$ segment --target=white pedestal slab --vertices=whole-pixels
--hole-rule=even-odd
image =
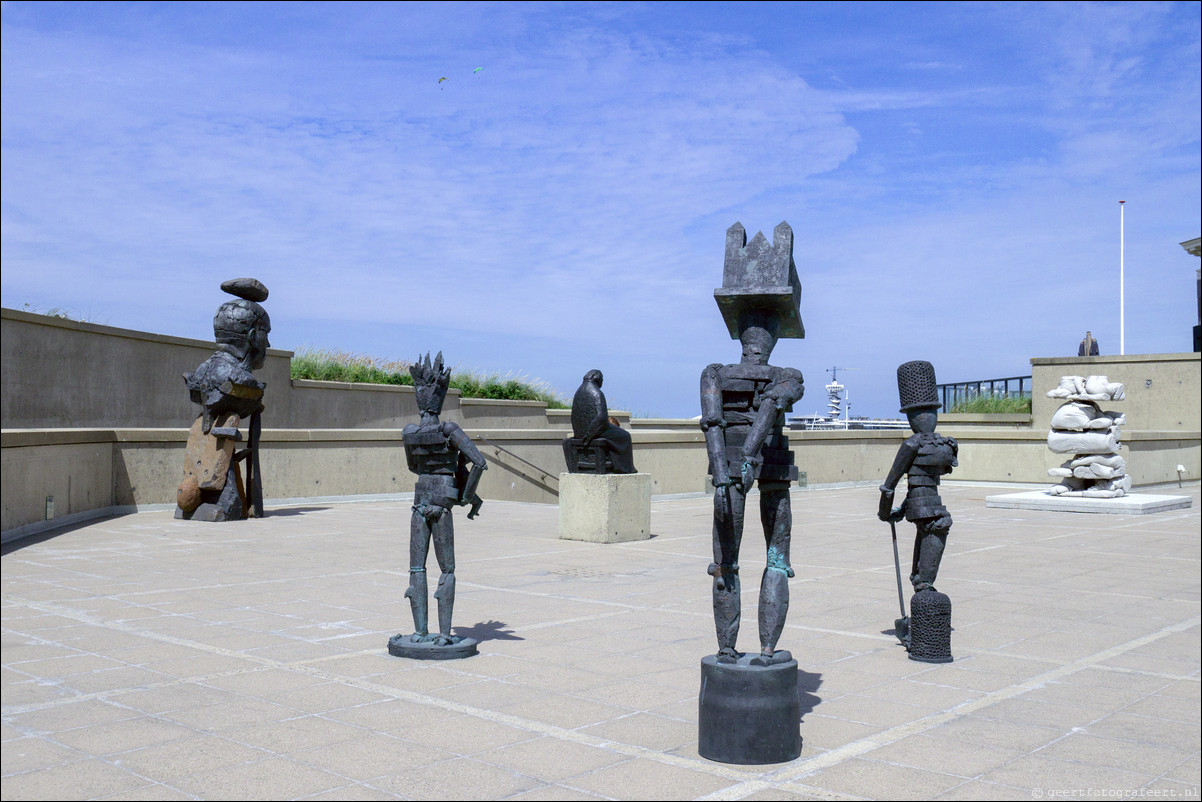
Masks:
[[[1189,507],[1192,503],[1191,497],[1145,494],[1129,494],[1116,498],[1094,498],[1062,495],[1054,496],[1043,490],[1031,491],[986,497],[986,507],[1109,514],[1124,514],[1133,515],[1148,514]]]
[[[623,474],[589,474],[564,472],[559,476],[559,537],[565,539],[601,543],[623,542],[648,539],[650,535],[650,512],[651,478],[647,473]]]

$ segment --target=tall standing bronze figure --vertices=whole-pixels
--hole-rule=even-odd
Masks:
[[[800,313],[800,284],[793,258],[793,230],[784,221],[775,228],[771,245],[760,232],[748,244],[743,226],[737,222],[727,231],[723,286],[714,292],[731,337],[742,342],[742,359],[736,364],[711,364],[703,370],[700,383],[701,419],[714,491],[713,534],[713,612],[718,644],[718,654],[702,658],[702,687],[699,699],[699,753],[708,758],[727,763],[756,764],[789,761],[800,755],[800,702],[797,690],[798,664],[788,651],[776,651],[789,607],[790,547],[792,524],[789,485],[799,477],[783,428],[786,414],[805,392],[801,371],[768,364],[779,337],[804,338]],[[758,484],[760,520],[767,545],[767,558],[761,581],[758,610],[760,651],[751,658],[736,651],[741,606],[740,551],[747,495]]]
[[[474,518],[482,503],[476,491],[482,472],[488,467],[485,458],[457,424],[439,420],[452,372],[444,366],[441,352],[432,362],[427,355],[410,366],[421,423],[405,425],[402,434],[409,469],[417,474],[410,528],[409,586],[404,595],[410,600],[415,630],[411,635],[398,634],[389,640],[389,650],[392,655],[420,659],[456,659],[477,654],[475,639],[452,636],[451,625],[456,586],[453,524],[451,507],[470,504],[469,519]],[[431,540],[442,572],[434,595],[438,603],[438,634],[430,634],[428,626],[428,587],[426,566]]]
[[[953,439],[936,433],[939,403],[933,365],[917,359],[898,366],[897,375],[901,411],[907,415],[913,434],[900,446],[892,467],[880,489],[878,518],[891,524],[904,518],[914,523],[916,530],[910,578],[915,594],[912,600],[908,635],[898,632],[912,659],[926,662],[948,662],[952,659],[950,651],[950,599],[934,588],[952,520],[939,495],[940,478],[958,465],[958,443]],[[907,476],[907,497],[901,505],[893,507],[894,492],[902,476]]]
[[[762,660],[773,660],[789,605],[788,579],[795,574],[789,562],[792,518],[788,487],[799,476],[783,430],[785,414],[805,392],[801,371],[767,364],[779,337],[805,337],[799,314],[800,284],[792,258],[792,231],[785,222],[776,227],[771,247],[761,232],[747,245],[745,230],[738,222],[728,230],[723,288],[714,292],[732,336],[742,343],[742,358],[738,364],[710,364],[701,375],[701,427],[704,432],[714,492],[713,561],[708,571],[713,577],[713,606],[720,661],[737,660],[736,642],[740,624],[740,578],[739,557],[747,493],[758,483],[761,521],[767,545],[767,563],[762,577],[759,604],[760,651]]]

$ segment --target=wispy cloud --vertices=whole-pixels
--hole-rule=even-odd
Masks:
[[[734,220],[767,232],[783,218],[794,224],[809,339],[781,345],[780,360],[806,368],[815,389],[830,358],[857,367],[865,412],[888,412],[892,361],[913,358],[898,331],[930,331],[932,304],[941,322],[924,347],[954,369],[1014,372],[1079,333],[1059,319],[1066,294],[1100,309],[1103,293],[1080,267],[1105,261],[1115,192],[1163,211],[1154,236],[1169,241],[1197,209],[1197,45],[1174,31],[1178,7],[1079,15],[1067,8],[955,7],[952,27],[993,26],[1005,43],[1022,43],[1008,61],[993,61],[935,26],[909,60],[881,49],[879,80],[867,69],[872,36],[896,39],[850,18],[811,23],[812,6],[788,7],[779,47],[764,32],[725,24],[723,7],[696,6],[687,27],[665,21],[668,7],[501,5],[268,6],[122,6],[103,19],[79,5],[3,12],[3,296],[5,305],[105,307],[114,324],[202,337],[220,279],[247,273],[267,282],[279,346],[315,345],[396,356],[434,348],[477,368],[526,370],[570,391],[589,367],[602,367],[618,403],[662,414],[694,414],[697,373],[709,361],[735,358],[710,294],[720,280],[723,232]],[[826,32],[866,40],[854,57],[819,47]],[[813,46],[823,70],[798,69],[793,53]],[[843,87],[830,84],[826,72],[848,76]]]

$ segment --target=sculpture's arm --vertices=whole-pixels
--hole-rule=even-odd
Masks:
[[[724,431],[725,426],[722,414],[722,403],[719,372],[721,365],[715,363],[708,366],[702,372],[700,386],[701,418],[700,425],[705,437],[712,481],[716,487],[725,487],[732,484],[726,455]]]
[[[899,520],[903,512],[903,507],[893,508],[892,503],[896,487],[901,477],[907,473],[919,451],[913,437],[906,440],[899,449],[890,471],[880,489],[881,495],[878,510],[878,518],[883,521]]]
[[[454,422],[447,421],[441,424],[443,433],[474,465],[482,470],[487,470],[487,462],[485,458],[466,433]]]
[[[743,450],[743,480],[745,485],[749,484],[754,467],[760,460],[760,452],[768,436],[772,431],[780,411],[788,409],[804,395],[804,386],[801,372],[791,368],[774,369],[774,380],[766,389],[761,397],[757,415],[745,442]]]

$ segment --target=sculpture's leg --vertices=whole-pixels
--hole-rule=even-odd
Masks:
[[[738,559],[743,526],[745,499],[743,492],[732,486],[716,488],[714,498],[713,549],[714,561],[709,568],[709,573],[714,577],[713,590],[713,603],[715,626],[719,648],[718,657],[734,660],[738,656],[736,645],[741,616],[741,601]]]
[[[950,515],[945,514],[938,518],[919,521],[917,525],[914,560],[912,568],[911,581],[916,593],[933,588],[945,548],[951,522]]]
[[[616,473],[629,474],[637,472],[633,458],[632,438],[629,432],[611,423],[602,435]]]
[[[762,578],[758,609],[761,656],[772,657],[786,621],[789,604],[788,579],[795,575],[790,563],[790,549],[792,524],[791,507],[787,484],[781,489],[766,489],[762,482],[760,489],[760,505],[761,519],[767,544],[767,564]]]
[[[248,493],[251,511],[255,518],[264,518],[263,495],[259,458],[259,445],[261,433],[261,413],[256,412],[252,415],[249,430],[248,483]]]
[[[450,512],[445,512],[432,526],[435,551],[437,560],[442,571],[435,597],[438,601],[439,641],[451,642],[451,625],[455,594],[455,576],[453,519]]]
[[[428,612],[427,579],[425,567],[431,534],[431,525],[421,510],[415,505],[411,519],[410,565],[410,584],[404,595],[410,599],[416,635],[424,636],[428,634]]]
[[[236,461],[231,463],[227,471],[227,479],[213,505],[214,509],[208,510],[198,508],[193,518],[197,520],[214,521],[223,521],[240,520],[243,516],[243,504],[239,488],[241,481]]]

